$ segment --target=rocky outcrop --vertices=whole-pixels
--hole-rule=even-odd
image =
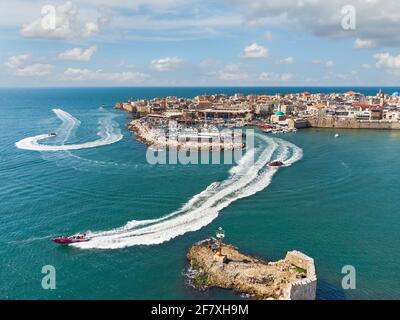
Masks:
[[[198,287],[218,287],[233,290],[250,295],[260,299],[279,299],[288,300],[292,299],[307,300],[314,300],[316,296],[316,287],[317,279],[313,259],[297,251],[288,252],[285,259],[275,262],[269,262],[245,255],[240,253],[238,249],[230,245],[223,244],[221,248],[222,255],[219,255],[218,246],[218,242],[214,239],[209,239],[196,244],[190,248],[187,256],[191,270],[192,279],[191,283]]]
[[[134,111],[134,108],[130,102],[123,102],[121,103],[119,102],[115,104],[114,108],[116,109],[125,111],[131,113]]]

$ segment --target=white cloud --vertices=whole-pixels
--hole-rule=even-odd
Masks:
[[[29,53],[25,54],[23,54],[9,57],[7,61],[5,63],[6,66],[10,68],[16,68],[20,66],[27,61],[31,59],[32,55]]]
[[[346,81],[350,83],[354,83],[355,81],[359,80],[358,78],[358,74],[356,71],[352,71],[348,73],[341,73],[335,74],[334,73],[333,78],[341,81]]]
[[[362,64],[362,68],[366,69],[370,69],[371,67],[371,65],[369,64]]]
[[[268,49],[261,45],[256,44],[258,43],[254,43],[248,46],[243,50],[242,57],[247,58],[264,58],[268,56]]]
[[[374,48],[375,46],[374,42],[371,40],[363,40],[359,38],[357,38],[354,42],[353,47],[357,49],[363,49]]]
[[[236,64],[228,64],[230,65],[226,65],[223,69],[218,71],[217,73],[220,80],[229,81],[243,81],[248,79],[248,75],[247,72],[242,71],[240,67]]]
[[[113,0],[108,2],[112,3],[111,4],[120,9],[128,9],[131,11],[137,11],[141,9],[146,9],[151,10],[158,13],[162,13],[173,12],[183,6],[188,6],[187,0]],[[104,0],[101,2],[106,3],[106,1]],[[92,2],[96,2],[99,0],[95,0]],[[86,0],[91,1],[93,0]]]
[[[47,75],[51,72],[54,67],[53,65],[49,64],[38,63],[34,63],[28,64],[28,62],[32,59],[32,55],[29,53],[23,54],[9,57],[4,64],[9,68],[13,70],[13,74],[20,77],[38,77],[42,76]]]
[[[170,71],[180,66],[184,63],[184,60],[180,58],[176,57],[164,57],[166,58],[156,59],[152,60],[151,65],[152,68],[157,71],[160,72]]]
[[[78,15],[78,9],[73,5],[71,1],[67,1],[65,4],[55,7],[55,26],[51,25],[52,18],[47,18],[50,13],[46,13],[45,17],[40,17],[29,23],[23,25],[19,33],[24,37],[31,38],[58,39],[62,39],[87,38],[99,32],[99,26],[97,22],[89,21],[81,21]]]
[[[86,49],[79,48],[75,48],[67,50],[66,51],[59,54],[59,58],[64,60],[79,61],[90,61],[92,57],[93,54],[97,51],[97,47],[96,46],[92,46]]]
[[[49,64],[42,64],[38,63],[36,64],[28,65],[23,67],[17,68],[15,71],[15,75],[22,77],[36,77],[48,75],[52,70],[54,66]]]
[[[286,58],[285,58],[279,61],[280,65],[281,64],[291,65],[294,64],[295,61],[293,57],[288,57]]]
[[[389,53],[379,53],[381,54],[377,54],[373,57],[377,60],[376,63],[376,67],[379,68],[385,69],[387,73],[396,75],[400,75],[400,54],[396,56],[394,56]]]
[[[334,62],[330,60],[331,61],[328,61],[325,63],[325,67],[328,68],[333,68],[335,66]]]
[[[400,68],[400,55],[394,56],[393,56],[389,53],[379,53],[381,54],[377,54],[373,57],[378,60],[376,64],[376,65],[379,69],[380,67],[387,68]]]
[[[268,41],[272,41],[273,37],[272,33],[268,31],[268,32],[265,33],[264,38],[264,39]]]
[[[334,61],[330,60],[326,61],[319,59],[315,59],[311,61],[312,64],[319,65],[323,65],[324,67],[330,69],[328,68],[333,68],[335,65]]]
[[[81,36],[84,38],[88,38],[100,32],[100,29],[98,24],[93,22],[86,22],[84,25],[83,29],[81,31]]]
[[[211,59],[208,59],[201,61],[199,65],[201,69],[214,69],[218,67],[219,66],[219,62],[217,60]]]
[[[319,65],[323,63],[323,61],[319,59],[316,59],[312,60],[312,63],[316,65]]]
[[[103,82],[113,83],[117,82],[121,83],[126,82],[136,83],[140,83],[148,79],[148,75],[138,72],[108,72],[101,70],[93,70],[85,68],[84,69],[74,68],[68,68],[59,76],[59,80],[64,81],[70,81],[83,82],[87,81],[98,82]]]
[[[145,41],[149,40],[156,41],[171,41],[194,40],[219,37],[223,35],[226,36],[232,31],[229,29],[242,26],[242,19],[240,14],[229,10],[211,10],[208,5],[201,5],[195,8],[193,6],[193,1],[184,1],[180,6],[173,9],[173,14],[159,14],[155,11],[147,9],[143,12],[115,10],[116,14],[110,21],[106,29],[115,29],[124,31],[122,37],[127,40],[138,40]],[[125,1],[135,3],[137,1]],[[118,6],[113,4],[113,6],[118,8]],[[142,10],[147,7],[143,6]]]
[[[281,74],[279,78],[280,81],[285,82],[290,81],[293,77],[293,75],[289,73],[283,73],[285,74]]]
[[[237,0],[229,0],[230,3],[236,5],[243,14],[244,21],[253,21],[258,19],[268,24],[271,19],[279,18],[279,27],[285,27],[289,30],[297,30],[302,33],[307,32],[317,36],[331,38],[357,38],[374,41],[379,46],[400,46],[400,35],[398,31],[400,28],[400,1],[396,0],[296,0],[249,0],[245,1]],[[356,29],[351,32],[342,28],[341,23],[343,18],[342,9],[345,5],[350,5],[356,7],[356,21],[357,25]]]
[[[260,81],[273,82],[286,82],[290,81],[293,77],[294,76],[290,73],[286,73],[280,74],[273,72],[263,72],[259,75],[259,79]]]

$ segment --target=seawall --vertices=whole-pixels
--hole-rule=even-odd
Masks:
[[[350,129],[364,129],[387,130],[400,130],[400,122],[394,122],[382,120],[365,120],[349,119],[339,118],[322,117],[314,118],[307,119],[311,127],[320,128],[327,128]]]

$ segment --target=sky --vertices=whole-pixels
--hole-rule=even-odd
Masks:
[[[0,87],[85,86],[400,86],[400,1],[396,0],[141,0],[82,0],[78,1],[28,0],[0,0]]]

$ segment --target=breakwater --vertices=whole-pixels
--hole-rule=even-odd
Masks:
[[[171,148],[191,150],[242,150],[246,145],[243,138],[246,138],[242,134],[238,135],[233,130],[228,133],[219,132],[213,133],[205,132],[207,133],[198,132],[189,135],[187,134],[176,132],[173,138],[160,128],[155,128],[150,126],[146,122],[137,119],[130,122],[128,129],[134,133],[137,140],[149,146],[160,148]]]

